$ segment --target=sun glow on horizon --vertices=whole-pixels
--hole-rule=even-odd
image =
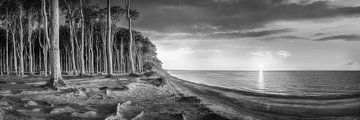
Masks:
[[[263,71],[264,69],[264,65],[263,64],[259,64],[258,67],[259,71]]]

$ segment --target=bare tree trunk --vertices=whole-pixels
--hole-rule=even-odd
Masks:
[[[51,67],[51,77],[47,84],[47,86],[51,87],[56,88],[59,86],[60,86],[59,81],[63,81],[66,86],[66,83],[62,80],[61,71],[60,59],[59,40],[59,7],[58,0],[52,0],[51,3],[51,11],[52,15],[51,20],[51,40],[50,45],[51,45],[50,49],[51,61],[50,59]]]
[[[13,28],[12,32],[12,36],[13,50],[13,56],[14,66],[13,64],[14,68],[14,71],[17,72],[17,62],[16,47],[15,35],[16,31],[15,30],[17,29]]]
[[[107,34],[106,35],[107,31],[105,26],[104,28],[102,25],[101,29],[101,33],[102,41],[103,45],[102,43],[102,51],[101,55],[103,64],[101,68],[102,71],[105,72],[106,72],[107,68],[107,57],[105,57],[107,52],[105,51],[107,51],[106,46],[107,48],[106,44],[107,40],[106,38]]]
[[[5,49],[6,55],[6,71],[8,76],[10,73],[10,69],[9,64],[10,66],[9,61],[10,61],[9,58],[9,38],[8,33],[9,35],[9,30],[8,30],[10,26],[9,25],[8,11],[8,7],[6,7],[6,19],[5,24],[6,30],[5,28],[6,32],[6,51]]]
[[[108,31],[107,38],[107,57],[108,65],[107,69],[108,67],[107,72],[108,76],[112,76],[113,74],[113,70],[112,55],[112,50],[111,35],[111,18],[110,1],[112,0],[108,0],[107,3],[107,8],[108,12],[107,17],[107,29],[108,27],[107,33]]]
[[[84,22],[83,7],[82,0],[78,0],[80,1],[80,6],[81,22],[80,20],[81,24],[81,39],[80,43],[81,41],[80,46],[80,56],[79,54],[80,58],[80,75],[84,75],[85,73],[85,67],[84,52],[84,29],[85,25]]]
[[[31,15],[28,15],[28,46],[29,44],[28,48],[29,47],[28,51],[29,57],[28,56],[29,62],[29,73],[32,75],[34,75],[33,70],[33,62],[32,47],[32,40],[31,42],[32,38],[32,27],[31,22],[32,18]]]
[[[130,38],[129,52],[130,62],[129,60],[130,64],[130,73],[135,73],[135,68],[133,54],[133,46],[134,40],[133,42],[132,27],[132,22],[130,14],[130,0],[126,0],[127,2],[127,14],[129,29],[129,40]]]
[[[121,37],[120,41],[121,39],[120,44],[120,59],[121,69],[121,73],[125,73],[125,68],[124,53],[124,46],[123,39],[122,37]]]
[[[93,74],[94,72],[94,52],[93,48],[94,50],[93,45],[93,28],[94,30],[93,25],[94,24],[90,23],[90,30],[89,45],[89,59],[90,59],[89,63],[90,61],[89,68],[90,66],[89,70],[90,68],[90,73]]]
[[[3,60],[4,62],[3,57],[3,50],[1,47],[0,52],[0,71],[2,77],[3,75],[3,71],[4,73],[3,66],[4,68]]]
[[[20,75],[23,76],[24,74],[24,50],[23,46],[24,48],[23,41],[23,25],[22,21],[23,11],[23,7],[24,6],[20,5],[20,9],[19,20],[19,27],[20,25],[19,35],[20,39],[19,44],[19,50],[20,54],[19,56],[20,64],[19,68],[20,66]]]
[[[50,43],[48,29],[48,22],[46,8],[46,0],[42,0],[42,13],[44,28],[43,27],[45,34],[45,39],[44,44],[41,45],[41,46],[43,49],[43,57],[44,61],[43,59],[44,71],[44,76],[47,76],[48,72],[47,69],[48,71],[48,50],[50,45],[49,45]]]
[[[70,17],[69,20],[70,18],[69,26],[70,32],[70,36],[71,52],[72,68],[72,70],[73,74],[77,74],[76,64],[75,57],[75,47],[74,43],[75,45],[74,41],[75,43],[74,38],[74,21],[72,17],[73,17],[73,14],[70,6],[67,1],[68,0],[64,0],[68,8],[69,13]]]
[[[6,73],[8,76],[10,72],[9,61],[9,44],[8,33],[8,29],[6,29],[6,47],[5,51],[6,53],[5,57],[6,65]]]

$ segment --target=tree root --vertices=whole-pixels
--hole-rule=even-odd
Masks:
[[[66,83],[68,82],[66,82],[62,79],[55,80],[53,79],[48,81],[47,82],[44,86],[45,87],[51,88],[52,89],[56,89],[56,90],[61,87],[69,88],[68,87],[70,86]]]

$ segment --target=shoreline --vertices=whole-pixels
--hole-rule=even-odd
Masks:
[[[305,96],[299,95],[278,94],[267,93],[265,92],[260,92],[249,90],[243,90],[228,88],[220,86],[210,85],[205,84],[201,83],[197,83],[186,80],[172,76],[175,79],[181,80],[187,82],[194,84],[210,87],[224,91],[237,93],[240,94],[250,95],[260,97],[276,98],[293,99],[304,99],[323,100],[332,100],[343,99],[356,98],[360,98],[360,91],[359,93],[343,94],[337,94],[331,95],[333,94],[321,95],[309,95]]]
[[[360,94],[355,94],[339,96],[293,96],[258,93],[237,90],[195,83],[184,80],[172,76],[168,78],[175,82],[179,90],[189,95],[193,95],[198,97],[213,110],[226,117],[234,119],[245,119],[249,118],[254,119],[263,119],[267,120],[280,119],[318,119],[322,120],[333,119],[360,119],[360,102]]]

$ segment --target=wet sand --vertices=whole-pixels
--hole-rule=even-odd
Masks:
[[[182,92],[185,94],[199,97],[205,105],[220,114],[233,119],[237,119],[282,120],[295,120],[293,119],[306,120],[355,120],[360,119],[360,94],[345,95],[337,96],[295,96],[279,95],[249,92],[223,88],[199,84],[186,81],[173,77],[169,77],[173,83],[172,84],[177,87],[177,91]]]

